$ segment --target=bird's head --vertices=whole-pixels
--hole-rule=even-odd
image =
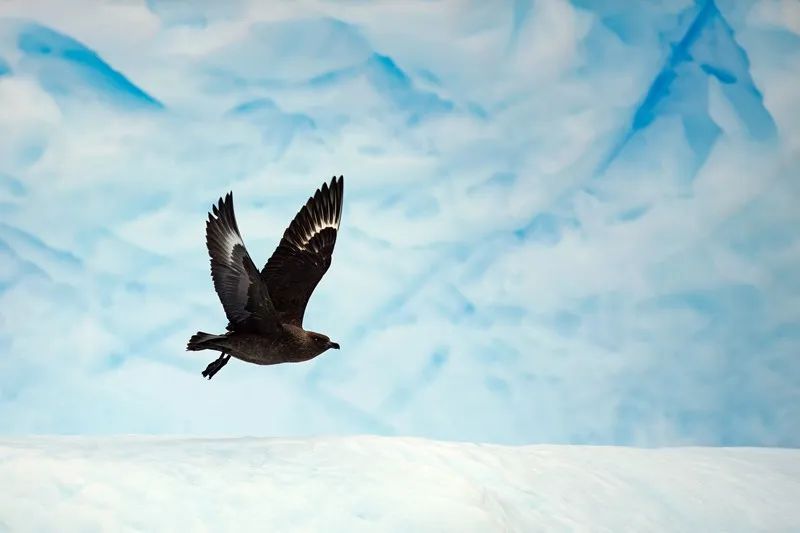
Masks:
[[[338,349],[340,348],[339,344],[331,341],[329,337],[323,334],[312,332],[308,333],[311,342],[315,345],[319,351],[321,353],[329,349]]]

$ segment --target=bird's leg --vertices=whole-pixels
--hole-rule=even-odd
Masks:
[[[218,359],[210,363],[207,367],[202,373],[202,375],[210,380],[230,359],[230,355],[223,352]]]

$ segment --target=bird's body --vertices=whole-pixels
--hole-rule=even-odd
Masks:
[[[320,346],[309,337],[309,332],[286,323],[278,334],[272,335],[233,331],[220,335],[209,335],[198,343],[204,349],[211,349],[229,354],[238,359],[258,365],[270,365],[288,362],[301,362],[309,360],[320,354]],[[192,338],[206,335],[201,332]]]
[[[273,255],[261,271],[257,270],[244,245],[235,220],[232,197],[230,193],[215,206],[209,216],[206,233],[213,282],[229,321],[227,333],[219,335],[197,332],[186,345],[188,350],[214,350],[222,352],[219,358],[210,364],[202,374],[209,379],[225,365],[231,356],[250,363],[264,365],[307,361],[330,349],[340,347],[326,336],[303,328],[302,321],[307,303],[315,287],[329,267],[341,216],[343,193],[343,179],[339,177],[322,186],[298,213],[288,228]]]

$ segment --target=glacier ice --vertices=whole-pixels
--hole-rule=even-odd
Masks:
[[[373,5],[316,3],[270,10],[242,2],[227,9],[203,2],[176,8],[168,2],[112,3],[97,7],[97,24],[84,24],[80,10],[39,10],[30,2],[3,1],[0,28],[0,369],[0,433],[159,432],[250,434],[373,433],[516,443],[797,445],[799,359],[797,199],[800,135],[796,85],[800,39],[780,3],[678,0],[643,4],[552,0],[495,8],[438,3]],[[212,390],[197,377],[197,359],[181,350],[188,333],[223,319],[208,278],[202,226],[211,201],[232,189],[237,196],[237,213],[252,253],[266,259],[309,186],[334,173],[348,175],[348,199],[336,258],[306,319],[336,333],[346,351],[311,365],[256,371],[235,366]],[[268,417],[252,406],[231,413],[225,405],[274,406]]]

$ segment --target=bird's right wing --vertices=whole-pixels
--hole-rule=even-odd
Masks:
[[[330,184],[324,183],[299,211],[285,232],[281,241],[261,272],[282,322],[302,327],[304,313],[311,294],[330,266],[342,213],[343,199],[343,177],[333,178]]]
[[[228,328],[230,330],[269,334],[281,327],[265,283],[247,251],[239,232],[234,213],[232,193],[229,193],[213,207],[206,225],[206,239],[210,258],[213,283],[229,321]]]

